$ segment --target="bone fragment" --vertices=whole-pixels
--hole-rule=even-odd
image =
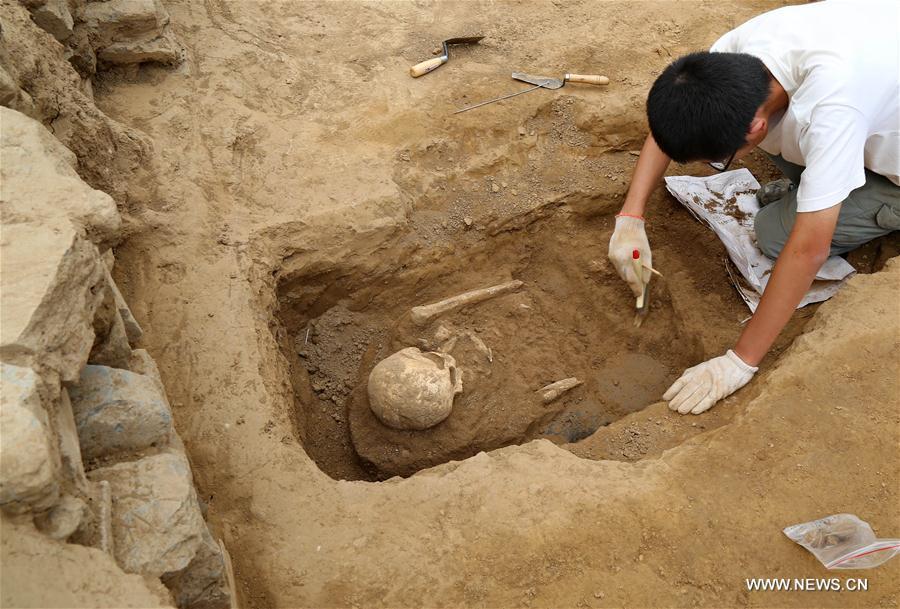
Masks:
[[[454,311],[464,306],[474,304],[517,290],[523,285],[523,281],[515,280],[509,282],[489,287],[466,292],[440,301],[432,304],[413,307],[411,311],[411,320],[417,325],[424,325],[441,315]]]
[[[575,377],[571,377],[554,382],[545,386],[538,391],[541,395],[544,404],[549,404],[558,398],[564,393],[584,383]]]
[[[489,363],[492,363],[493,357],[491,349],[486,345],[482,339],[472,332],[467,332],[467,334],[470,338],[476,350],[483,354],[485,356]]]
[[[450,339],[453,335],[453,331],[441,323],[436,330],[434,336],[434,341],[439,344],[444,343]]]
[[[459,336],[454,336],[441,344],[439,351],[446,354],[450,354],[456,346]]]

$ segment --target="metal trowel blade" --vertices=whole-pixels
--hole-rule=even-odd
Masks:
[[[514,72],[513,71],[512,76],[513,79],[525,82],[548,89],[556,89],[560,88],[565,84],[562,80],[551,78],[530,75],[522,73]]]
[[[444,41],[447,44],[477,43],[485,37],[483,36],[470,36],[466,37],[460,37],[448,39]]]

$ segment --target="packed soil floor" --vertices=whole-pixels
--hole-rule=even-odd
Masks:
[[[798,311],[752,384],[701,417],[680,417],[659,402],[663,390],[688,367],[730,348],[749,313],[730,283],[722,245],[661,188],[647,211],[654,265],[665,277],[653,281],[651,311],[641,328],[632,326],[633,298],[606,261],[607,244],[646,130],[643,106],[649,84],[675,56],[708,47],[721,33],[780,2],[256,2],[245,0],[166,1],[187,60],[179,67],[107,72],[95,83],[96,104],[112,117],[151,136],[156,154],[151,170],[128,176],[130,236],[117,250],[116,278],[145,331],[144,345],[158,361],[210,520],[231,551],[244,607],[897,606],[900,560],[868,573],[869,591],[857,593],[748,592],[745,577],[829,577],[810,555],[781,535],[782,527],[834,513],[856,513],[884,537],[900,535],[898,437],[897,282],[897,238],[882,239],[851,255],[860,273],[832,302]],[[374,363],[405,345],[431,347],[448,335],[457,336],[453,350],[465,384],[448,421],[421,433],[390,430],[373,418],[366,401],[365,381]],[[522,289],[418,328],[408,322],[411,307],[512,279],[524,281]],[[456,115],[458,108],[526,88],[509,77],[513,70],[558,77],[567,72],[603,74],[611,83],[540,90]],[[478,45],[452,47],[450,62],[420,79],[409,78],[407,67],[432,56],[446,37],[485,35]],[[572,375],[585,383],[547,406],[534,391]],[[762,183],[778,174],[761,154],[745,163]],[[670,174],[707,175],[705,165],[672,166]]]

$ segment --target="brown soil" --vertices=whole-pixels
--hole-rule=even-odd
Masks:
[[[654,280],[651,313],[639,331],[632,328],[633,300],[603,261],[611,228],[645,131],[643,105],[648,85],[673,56],[708,45],[723,31],[781,2],[686,3],[664,2],[269,3],[210,0],[166,2],[176,31],[189,52],[184,67],[109,74],[95,88],[100,108],[155,141],[154,166],[122,178],[134,235],[117,250],[116,276],[145,331],[144,345],[158,361],[213,524],[233,555],[244,607],[451,606],[895,606],[900,560],[870,574],[870,593],[853,595],[750,594],[741,584],[746,576],[825,577],[812,558],[781,536],[780,527],[835,512],[856,512],[885,537],[898,531],[897,423],[896,299],[888,293],[897,271],[858,278],[831,304],[798,312],[752,384],[702,417],[678,417],[654,400],[682,369],[731,346],[747,313],[730,284],[719,243],[660,189],[651,203],[649,231],[662,281]],[[495,354],[490,366],[461,350],[465,390],[449,420],[425,434],[394,433],[377,426],[365,410],[362,379],[380,356],[433,335],[413,333],[403,320],[410,307],[512,277],[526,282],[521,292],[457,312],[442,322],[477,334]],[[570,84],[558,91],[538,91],[455,116],[455,108],[519,89],[507,73],[525,68],[535,73],[598,72],[611,77],[608,87]],[[454,49],[450,63],[416,81],[405,73],[446,36],[485,33],[478,46]],[[546,409],[534,397],[536,388],[569,375],[586,382]],[[877,269],[896,251],[896,240],[884,240],[858,255],[866,268]],[[747,164],[761,182],[777,176],[767,161],[756,155]],[[706,174],[705,165],[673,166],[672,173]],[[406,479],[365,482],[424,469]]]

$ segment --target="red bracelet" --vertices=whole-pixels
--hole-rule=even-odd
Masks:
[[[620,213],[615,215],[617,216],[615,217],[627,217],[639,219],[645,222],[645,218],[643,216],[624,213]]]

